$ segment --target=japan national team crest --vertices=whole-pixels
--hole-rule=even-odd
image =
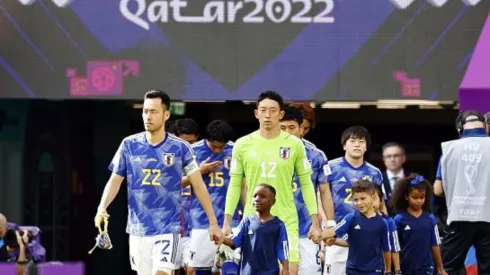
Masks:
[[[230,169],[231,165],[231,161],[232,161],[231,157],[226,157],[224,160],[224,166],[226,169]]]
[[[174,164],[175,160],[175,155],[172,153],[164,153],[163,155],[164,165],[168,167],[172,166]]]
[[[290,158],[290,155],[291,151],[289,147],[280,147],[280,156],[281,158],[286,160]]]

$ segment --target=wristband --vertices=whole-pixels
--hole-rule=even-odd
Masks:
[[[395,270],[394,274],[402,274],[402,271],[400,270]]]

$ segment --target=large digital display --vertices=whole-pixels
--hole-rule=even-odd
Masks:
[[[314,101],[400,99],[456,100],[459,86],[490,8],[490,1],[468,0],[217,0],[22,0],[0,1],[0,98],[99,99],[140,99],[147,90],[156,88],[166,90],[173,99],[190,101],[253,100],[261,92],[269,89],[278,91],[288,100],[310,100]]]

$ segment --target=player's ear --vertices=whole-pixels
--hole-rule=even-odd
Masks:
[[[166,121],[170,118],[171,114],[169,110],[165,110],[164,115],[164,121]]]
[[[285,112],[286,111],[282,110],[280,112],[280,119],[281,121],[284,116]]]
[[[254,114],[257,119],[259,119],[258,114],[258,110],[256,109],[254,109]]]

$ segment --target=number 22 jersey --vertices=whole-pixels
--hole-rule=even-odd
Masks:
[[[365,162],[359,167],[354,167],[343,157],[328,161],[331,169],[331,173],[328,177],[328,181],[330,185],[335,211],[335,219],[338,224],[344,216],[355,211],[352,199],[352,184],[359,180],[368,180],[375,184],[382,185],[383,180],[380,170],[367,162]]]
[[[187,142],[167,132],[165,139],[160,143],[156,145],[149,144],[146,138],[145,132],[124,138],[109,167],[112,172],[126,178],[128,193],[128,219],[126,233],[135,236],[151,236],[170,233],[177,234],[181,233],[182,227],[181,183],[183,175],[189,175],[200,170],[195,160],[193,150]]]

